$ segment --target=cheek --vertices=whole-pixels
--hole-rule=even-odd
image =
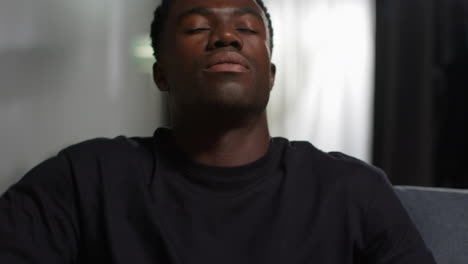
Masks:
[[[206,47],[208,42],[207,37],[203,34],[198,34],[200,35],[188,36],[190,37],[184,36],[176,35],[173,42],[177,52],[180,53],[188,53],[188,54],[200,52],[204,51]]]
[[[202,38],[198,37],[194,37],[189,39],[185,38],[184,39],[178,38],[180,39],[175,39],[173,47],[173,55],[172,59],[174,60],[175,64],[175,72],[183,70],[189,70],[196,66],[197,66],[199,56],[204,52],[206,45],[206,41]]]
[[[254,58],[254,61],[259,64],[269,64],[270,62],[270,54],[269,47],[267,43],[267,42],[262,39],[254,38],[250,39],[247,39],[244,43],[244,50],[247,55],[252,58]]]

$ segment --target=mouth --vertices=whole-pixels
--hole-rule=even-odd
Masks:
[[[220,52],[215,54],[208,59],[207,67],[203,71],[210,72],[215,72],[219,73],[221,72],[238,73],[244,73],[250,71],[249,63],[243,56],[236,52]]]
[[[206,69],[205,70],[205,71],[210,72],[223,72],[242,73],[250,71],[245,67],[243,65],[231,63],[219,63],[221,64],[216,64],[211,66]]]

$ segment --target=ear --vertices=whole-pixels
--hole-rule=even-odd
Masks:
[[[274,89],[273,88],[275,82],[276,70],[276,65],[273,63],[271,63],[270,76],[270,89]]]
[[[160,64],[157,61],[153,66],[153,78],[155,83],[159,90],[164,92],[169,91],[169,87],[167,81],[164,71]]]

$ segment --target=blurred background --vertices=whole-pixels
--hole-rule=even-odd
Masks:
[[[270,11],[275,31],[273,60],[279,68],[268,111],[272,135],[286,137],[293,140],[308,140],[324,151],[342,151],[385,169],[393,184],[468,188],[468,171],[463,166],[468,157],[464,150],[468,148],[468,110],[466,105],[468,80],[468,0],[264,0]],[[31,168],[70,144],[97,137],[134,136],[150,136],[157,127],[169,124],[164,95],[160,93],[152,82],[151,67],[153,60],[148,34],[154,8],[160,3],[156,0],[80,0],[0,0],[0,193],[20,178]]]

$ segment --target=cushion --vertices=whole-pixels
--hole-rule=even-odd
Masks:
[[[437,188],[406,186],[393,186],[396,192],[408,213],[418,228],[427,245],[432,251],[436,260],[440,264],[468,264],[468,190],[444,188]]]

